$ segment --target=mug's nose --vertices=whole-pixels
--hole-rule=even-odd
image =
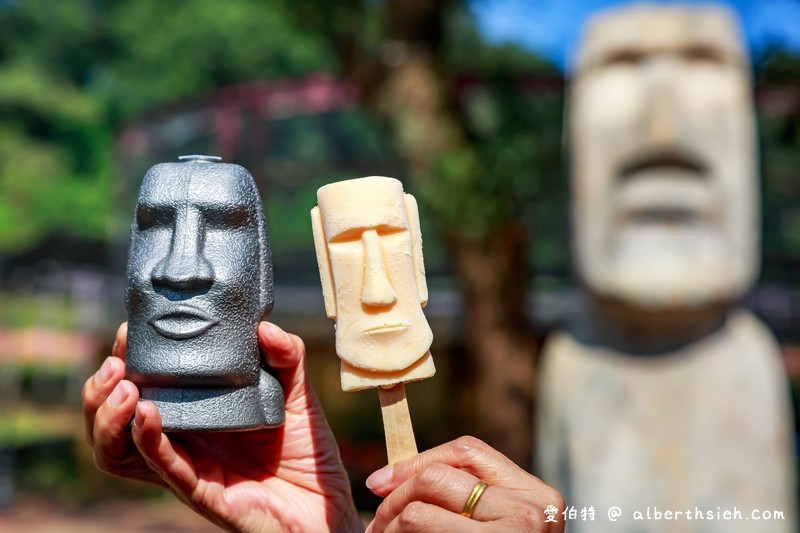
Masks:
[[[200,214],[191,210],[185,210],[176,217],[168,254],[157,263],[151,275],[154,286],[158,285],[181,291],[200,291],[207,290],[214,281],[214,271],[209,261],[204,257],[202,249],[203,241],[203,229]]]
[[[365,231],[362,235],[362,241],[364,249],[364,274],[361,298],[362,304],[374,307],[383,307],[393,305],[397,300],[396,294],[392,287],[387,275],[377,231],[373,229]]]

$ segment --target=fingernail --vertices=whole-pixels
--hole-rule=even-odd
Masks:
[[[103,384],[107,382],[110,378],[112,373],[112,364],[110,360],[112,358],[107,357],[99,369],[96,373],[96,379],[99,384]]]
[[[374,490],[386,485],[391,481],[393,470],[391,466],[387,466],[378,470],[369,476],[366,481],[366,485],[370,490]]]
[[[371,533],[373,529],[374,519],[368,525],[365,531],[365,533]]]
[[[109,396],[107,402],[110,406],[115,408],[120,406],[129,396],[129,392],[127,387],[127,383],[120,381]]]
[[[287,333],[275,324],[268,322],[263,322],[264,326],[267,330],[269,335],[280,337],[286,342],[288,343],[290,340]]]
[[[137,427],[142,427],[144,424],[146,417],[145,415],[140,408],[137,407],[135,411],[134,420],[134,425]]]

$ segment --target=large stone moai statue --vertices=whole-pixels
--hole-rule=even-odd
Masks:
[[[578,271],[590,297],[587,316],[572,328],[552,335],[542,353],[538,429],[539,462],[543,480],[562,490],[568,505],[596,509],[595,521],[570,520],[570,531],[747,531],[795,531],[795,482],[789,394],[776,343],[764,324],[736,303],[757,276],[759,252],[757,146],[748,59],[731,14],[720,7],[645,5],[612,10],[597,17],[588,27],[578,55],[570,97],[573,232]],[[661,521],[646,519],[646,509],[691,512],[693,516]],[[782,510],[786,519],[752,523],[751,511]],[[736,508],[743,516],[741,520],[708,519],[708,512],[719,513]],[[616,505],[623,513],[612,527],[605,512]],[[635,511],[643,512],[643,520],[632,519]]]

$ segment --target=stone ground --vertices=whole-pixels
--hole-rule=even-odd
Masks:
[[[194,513],[173,498],[151,500],[111,501],[88,505],[83,505],[49,500],[42,496],[20,495],[10,508],[0,510],[0,533],[22,532],[27,533],[161,533],[218,533],[222,530]]]

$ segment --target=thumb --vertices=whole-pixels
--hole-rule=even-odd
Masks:
[[[305,412],[317,401],[310,383],[306,363],[306,354],[303,342],[298,336],[287,333],[275,324],[268,322],[261,322],[258,329],[258,339],[266,362],[283,387],[286,401],[286,408],[288,412]]]

